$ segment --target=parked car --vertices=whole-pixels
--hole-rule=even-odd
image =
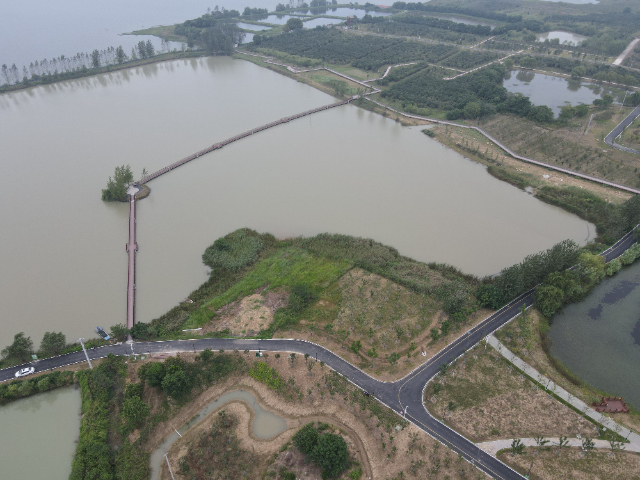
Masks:
[[[15,377],[23,377],[34,373],[35,372],[35,368],[33,367],[27,367],[21,369],[15,373]]]

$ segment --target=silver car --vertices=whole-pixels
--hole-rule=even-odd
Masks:
[[[33,367],[27,367],[21,369],[15,373],[15,377],[23,377],[34,373],[35,372],[35,368]]]

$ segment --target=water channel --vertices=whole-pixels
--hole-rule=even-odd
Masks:
[[[200,254],[217,238],[243,226],[282,237],[334,232],[373,238],[398,248],[400,253],[423,261],[447,262],[476,275],[489,275],[567,237],[582,244],[593,235],[593,226],[488,175],[485,169],[422,134],[419,128],[407,128],[387,118],[347,105],[274,128],[216,151],[151,182],[152,195],[138,204],[137,232],[136,320],[146,322],[169,310],[208,277]],[[0,131],[5,132],[0,181],[0,264],[4,273],[0,278],[0,345],[7,345],[16,332],[23,331],[38,344],[45,331],[63,331],[70,340],[91,335],[96,324],[108,327],[125,320],[127,204],[101,202],[100,191],[116,165],[129,164],[138,176],[143,168],[155,170],[208,145],[254,127],[297,112],[334,102],[334,98],[296,81],[245,61],[217,57],[166,62],[0,96]]]
[[[570,305],[554,317],[549,335],[552,341],[551,353],[559,359],[588,384],[625,399],[628,404],[640,410],[640,379],[638,375],[638,367],[640,363],[640,262],[636,262],[632,266],[623,268],[618,274],[597,286],[585,300],[577,304]]]
[[[515,70],[508,73],[503,85],[511,93],[521,93],[525,96],[530,97],[532,103],[536,105],[544,105],[549,106],[557,117],[561,111],[561,107],[569,103],[574,106],[581,103],[590,104],[597,98],[601,98],[604,94],[609,93],[613,95],[615,104],[622,100],[624,90],[607,88],[603,86],[555,76],[524,70]]]
[[[2,478],[16,480],[46,479],[51,480],[67,480],[71,471],[71,464],[79,435],[81,398],[78,389],[70,387],[58,389],[15,401],[0,408],[0,468],[2,472]]]
[[[286,430],[286,421],[282,418],[262,408],[262,407],[251,393],[243,390],[236,390],[222,395],[217,399],[211,402],[197,413],[191,420],[177,430],[177,432],[169,436],[152,455],[150,461],[151,473],[150,480],[158,480],[160,477],[160,471],[164,456],[169,450],[173,444],[193,426],[206,418],[209,414],[230,401],[239,400],[246,402],[254,412],[254,420],[251,427],[254,435],[259,438],[264,439],[272,438]]]

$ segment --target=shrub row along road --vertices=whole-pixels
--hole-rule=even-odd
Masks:
[[[306,341],[291,339],[254,340],[248,339],[202,339],[131,343],[106,346],[87,351],[91,359],[103,358],[109,354],[120,355],[140,355],[194,351],[200,351],[209,348],[213,350],[254,350],[292,352],[309,355],[346,377],[354,384],[400,414],[406,413],[406,418],[431,436],[462,456],[495,479],[522,479],[523,477],[429,414],[423,405],[423,391],[428,381],[439,372],[440,365],[450,363],[488,335],[520,313],[522,305],[529,306],[533,304],[533,289],[519,297],[447,346],[433,357],[403,378],[395,382],[383,382],[373,378],[332,352],[318,345]],[[86,361],[81,351],[42,360],[35,364],[36,371],[44,371]],[[631,231],[603,254],[607,262],[616,258],[635,242]],[[0,382],[13,380],[15,373],[25,365],[0,370]]]

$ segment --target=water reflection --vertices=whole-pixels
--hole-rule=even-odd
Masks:
[[[34,479],[67,480],[71,470],[71,463],[79,434],[80,418],[80,394],[76,389],[67,387],[21,399],[0,408],[0,466],[2,479]]]
[[[587,383],[613,394],[623,396],[627,402],[636,408],[640,407],[640,378],[636,367],[640,364],[640,322],[638,318],[638,305],[640,301],[640,263],[636,262],[633,266],[623,268],[616,276],[606,279],[592,291],[585,300],[577,304],[570,305],[554,317],[549,335],[552,341],[551,352]]]
[[[523,82],[530,83],[535,77],[535,73],[530,71],[521,70],[516,74],[516,79]]]

